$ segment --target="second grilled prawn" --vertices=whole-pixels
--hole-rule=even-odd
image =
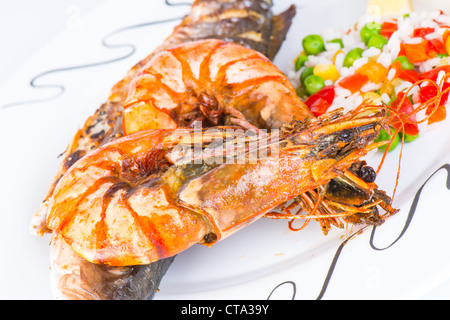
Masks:
[[[202,122],[203,126],[213,126],[227,124],[250,128],[269,129],[278,128],[294,119],[305,119],[311,115],[308,109],[296,95],[295,90],[281,71],[265,56],[248,48],[221,40],[211,39],[184,44],[162,52],[153,58],[139,75],[132,82],[124,103],[123,130],[126,135],[142,130],[162,128],[191,127],[196,120]]]

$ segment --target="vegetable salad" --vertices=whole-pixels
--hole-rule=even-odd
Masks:
[[[409,117],[412,123],[406,123],[401,132],[406,142],[414,141],[424,131],[428,125],[445,119],[450,87],[450,79],[447,82],[447,73],[450,77],[450,17],[440,11],[428,13],[413,13],[397,17],[383,18],[372,16],[365,16],[351,29],[343,31],[328,30],[321,34],[311,34],[302,39],[303,50],[294,61],[293,69],[287,75],[297,88],[297,93],[316,117],[337,108],[344,108],[344,112],[351,110],[365,101],[375,104],[385,104],[402,116]],[[413,112],[421,105],[437,96],[438,87],[441,92],[439,106],[432,104],[423,110]],[[389,134],[384,130],[376,140],[390,139]],[[394,149],[398,141],[394,141],[390,146],[390,150]],[[426,117],[430,117],[421,123],[415,123]]]

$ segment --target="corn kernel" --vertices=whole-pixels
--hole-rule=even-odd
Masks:
[[[445,45],[447,53],[450,55],[450,36],[448,37],[447,38]]]
[[[335,54],[334,54],[332,58],[332,62],[335,63],[336,59],[336,58],[340,53],[344,53],[343,52],[342,50],[337,50]]]
[[[450,65],[450,57],[445,57],[441,59],[441,61],[435,66],[437,67]]]
[[[383,81],[387,77],[388,73],[388,71],[384,66],[379,63],[372,61],[370,61],[365,64],[356,70],[357,73],[363,74],[367,76],[370,80],[371,81],[375,83],[379,83]]]
[[[394,78],[391,82],[391,83],[393,87],[394,88],[402,84],[402,80],[398,78]]]
[[[319,64],[315,66],[313,71],[314,75],[315,75],[319,76],[325,80],[330,80],[335,81],[339,79],[340,75],[335,66],[331,64]]]
[[[370,62],[374,62],[378,61],[378,59],[380,55],[376,55],[368,57],[368,61]]]
[[[380,95],[382,95],[385,93],[389,96],[391,97],[394,92],[394,89],[395,87],[393,83],[389,81],[384,81],[381,86],[379,90]],[[398,79],[394,79],[394,81],[396,80]]]
[[[374,92],[367,92],[363,94],[363,100],[367,101],[369,104],[380,105],[382,104],[382,100],[380,95]]]

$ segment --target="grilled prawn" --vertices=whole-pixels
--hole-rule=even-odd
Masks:
[[[269,59],[257,51],[221,40],[210,39],[183,44],[166,50],[155,56],[131,83],[124,103],[123,130],[125,135],[144,130],[164,128],[192,127],[194,122],[199,122],[205,127],[227,124],[239,125],[248,129],[277,129],[295,119],[305,119],[311,116],[309,110],[297,96],[295,90],[286,77]]]
[[[237,125],[254,131],[280,129],[290,132],[294,118],[299,123],[305,123],[313,117],[307,106],[297,97],[295,90],[286,77],[268,58],[253,50],[239,45],[220,40],[208,39],[179,45],[163,51],[150,60],[142,71],[131,83],[124,102],[123,131],[125,135],[149,129],[166,129],[182,127],[191,127],[196,123],[204,127],[223,125]],[[317,190],[312,190],[299,194],[290,205],[289,209],[300,205],[311,217],[321,215],[320,220],[324,234],[328,233],[332,225],[343,227],[340,217],[354,224],[363,222],[373,224],[379,224],[383,221],[379,214],[378,206],[390,214],[396,212],[390,205],[390,198],[374,184],[376,172],[362,161],[357,161],[348,170]],[[265,216],[269,218],[298,219],[298,215],[293,217],[291,213],[281,215],[273,212]],[[351,132],[347,131],[347,139],[352,140]],[[283,205],[279,207],[286,212],[288,207]]]
[[[266,136],[251,138],[244,145],[231,148],[232,152],[227,144],[217,146],[218,137],[229,139],[229,130],[216,128],[214,134],[207,130],[196,136],[185,129],[147,130],[138,132],[116,140],[103,146],[81,159],[69,169],[59,182],[52,197],[47,222],[54,234],[85,259],[93,263],[114,266],[149,264],[155,261],[173,256],[197,243],[211,245],[250,224],[274,208],[308,191],[317,189],[344,173],[352,164],[380,144],[371,143],[390,119],[381,108],[374,115],[364,116],[357,112],[347,115],[334,114],[327,118],[309,120],[290,133],[273,138],[273,133]],[[261,150],[266,146],[278,145],[278,153],[257,159],[254,163],[227,162],[223,159],[242,157],[246,160],[251,150]],[[189,152],[174,151],[174,147],[200,145],[203,151],[211,142],[215,142],[213,149],[183,161]],[[216,161],[205,161],[212,158]]]
[[[273,59],[286,35],[295,12],[295,6],[278,15],[272,15],[272,0],[257,0],[253,1],[241,0],[226,1],[216,0],[197,0],[193,3],[191,11],[166,41],[147,57],[138,63],[113,87],[107,100],[74,136],[65,153],[61,166],[54,179],[41,206],[31,221],[31,231],[41,236],[52,231],[46,224],[49,205],[57,183],[75,163],[89,153],[103,145],[119,138],[123,135],[122,126],[123,103],[131,82],[145,67],[154,56],[168,48],[184,43],[196,40],[213,38],[220,39],[254,49]],[[139,265],[124,267],[113,267],[91,263],[77,254],[53,232],[50,248],[51,252],[51,274],[54,293],[57,298],[80,299],[152,299],[164,274],[174,258],[163,259],[147,265]]]

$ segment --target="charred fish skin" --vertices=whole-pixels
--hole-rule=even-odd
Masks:
[[[30,230],[40,236],[50,231],[45,224],[45,220],[48,204],[48,200],[60,178],[78,159],[101,146],[122,136],[122,124],[123,104],[128,87],[135,76],[143,70],[152,57],[166,49],[184,43],[199,40],[212,38],[221,39],[243,45],[262,53],[272,60],[280,48],[285,38],[296,12],[295,6],[290,6],[286,11],[274,16],[271,10],[273,4],[271,0],[258,0],[254,1],[242,0],[221,1],[217,0],[196,0],[192,6],[191,12],[186,16],[180,24],[174,28],[174,32],[153,52],[130,69],[123,79],[114,85],[107,100],[92,116],[88,118],[83,127],[77,132],[64,153],[61,165],[45,196],[43,203],[31,221]]]
[[[191,12],[180,25],[176,27],[173,34],[168,40],[169,46],[176,45],[184,42],[207,39],[219,39],[242,45],[260,52],[273,60],[281,45],[290,26],[291,21],[295,14],[295,6],[291,6],[284,12],[276,16],[273,15],[271,9],[273,5],[271,0],[250,1],[244,0],[228,1],[206,0],[197,0],[194,4]],[[167,42],[162,46],[167,49]]]
[[[94,274],[98,277],[87,278],[87,285],[93,288],[99,295],[101,299],[114,300],[152,300],[156,293],[160,284],[160,281],[172,263],[175,257],[171,257],[145,266],[117,267],[111,267],[89,263],[90,270],[86,270],[86,274]]]
[[[108,98],[85,123],[83,127],[76,133],[63,155],[63,159],[42,203],[32,219],[30,226],[31,232],[40,236],[51,232],[46,223],[49,200],[58,182],[67,170],[81,158],[101,146],[123,136],[122,125],[123,102],[129,85],[133,79],[157,53],[176,45],[191,41],[212,38],[221,39],[240,44],[260,52],[273,59],[285,38],[295,14],[295,6],[289,7],[284,13],[274,16],[271,10],[273,4],[271,0],[198,0],[193,3],[191,11],[169,37],[155,51],[132,67],[122,80],[113,87]],[[123,300],[142,299],[153,299],[163,277],[175,257],[165,259],[146,265],[127,267],[109,267],[93,264],[79,257],[74,252],[68,252],[62,259],[69,255],[68,262],[74,259],[80,259],[76,261],[83,270],[66,274],[62,280],[71,283],[82,283],[87,289],[80,288],[81,293],[65,294],[59,290],[54,294],[62,298],[81,299],[119,299]],[[63,260],[60,265],[66,265]]]
[[[173,261],[174,257],[170,257],[148,265],[143,266],[113,267],[105,265],[91,263],[80,256],[73,253],[73,251],[68,244],[57,236],[52,236],[50,251],[50,258],[52,262],[51,284],[56,298],[64,300],[152,300],[157,291],[161,280]],[[53,261],[59,259],[59,263]]]

